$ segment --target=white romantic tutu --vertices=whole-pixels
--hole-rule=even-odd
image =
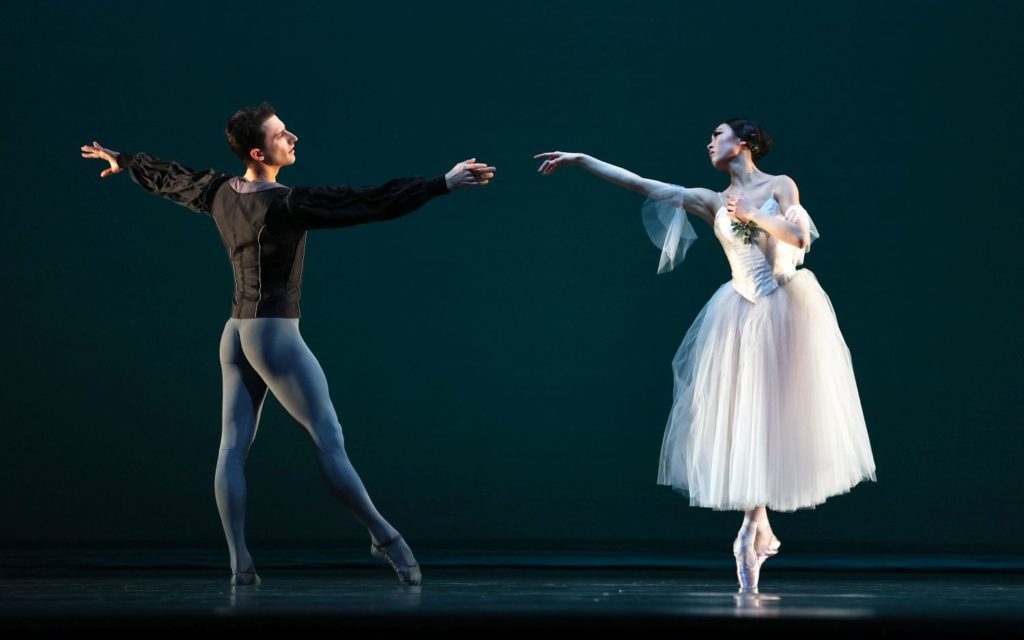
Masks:
[[[726,282],[711,298],[688,331],[674,359],[674,397],[661,452],[658,481],[688,495],[691,505],[723,510],[746,510],[762,504],[780,512],[812,507],[837,494],[844,493],[864,479],[875,480],[875,467],[848,349],[837,323],[831,303],[812,272],[801,268],[782,286],[753,305]]]

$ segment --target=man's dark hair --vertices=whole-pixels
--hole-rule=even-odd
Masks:
[[[274,107],[265,101],[258,106],[243,108],[237,111],[229,120],[226,126],[225,132],[228,144],[234,154],[244,162],[252,160],[249,154],[253,148],[263,148],[265,136],[262,126],[267,119],[276,114]]]

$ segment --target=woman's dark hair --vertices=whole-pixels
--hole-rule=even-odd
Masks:
[[[751,152],[752,158],[755,162],[768,153],[773,144],[773,139],[765,130],[751,120],[735,118],[724,121],[731,128],[738,139],[744,141]]]
[[[229,120],[226,126],[225,132],[228,144],[234,154],[244,162],[251,160],[249,153],[253,148],[262,148],[265,140],[265,133],[262,126],[267,119],[276,114],[274,108],[266,101],[255,107],[249,107],[238,110]]]

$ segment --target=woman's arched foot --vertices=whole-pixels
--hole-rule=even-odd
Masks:
[[[781,542],[774,534],[770,534],[770,539],[767,544],[758,547],[756,551],[757,555],[765,559],[777,555],[781,546]]]
[[[417,586],[421,584],[422,576],[420,568],[413,555],[411,550],[402,537],[400,534],[388,542],[379,544],[372,538],[370,553],[376,558],[384,560],[391,566],[402,583],[409,586]]]
[[[737,570],[737,577],[740,593],[758,593],[758,588],[760,568],[763,561],[756,552],[754,544],[757,527],[756,522],[742,527],[733,545],[733,549]]]
[[[232,586],[256,586],[261,584],[261,580],[255,571],[253,566],[249,570],[237,572],[233,572],[231,583]]]

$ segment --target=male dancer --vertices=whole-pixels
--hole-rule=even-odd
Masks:
[[[404,584],[417,585],[422,580],[419,566],[402,536],[376,509],[346,454],[341,427],[329,396],[326,378],[319,364],[299,333],[299,302],[306,234],[309,229],[335,228],[396,218],[414,211],[434,197],[467,187],[486,185],[496,169],[471,159],[457,164],[445,176],[395,178],[377,187],[287,187],[275,181],[280,169],[295,162],[296,135],[288,130],[268,103],[236,112],[225,128],[229,146],[245,165],[244,176],[235,176],[210,169],[198,171],[144,154],[118,153],[97,143],[82,146],[82,157],[108,161],[101,178],[124,171],[144,189],[213,218],[230,257],[234,276],[233,306],[220,343],[223,389],[222,435],[215,479],[215,497],[228,544],[233,585],[252,585],[261,583],[244,538],[246,495],[244,464],[255,434],[268,387],[295,420],[310,434],[325,484],[371,533],[371,554],[388,562]]]

